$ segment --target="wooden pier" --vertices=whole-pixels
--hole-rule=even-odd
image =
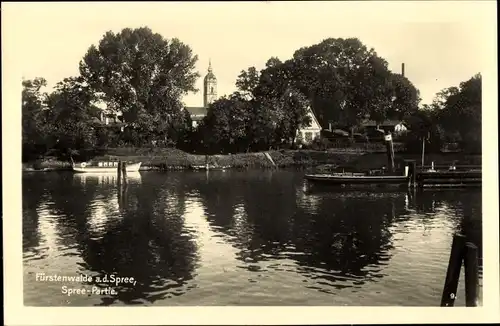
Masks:
[[[415,161],[405,161],[409,168],[409,188],[458,188],[481,187],[482,183],[482,172],[480,166],[453,166],[453,169],[448,166],[436,166],[432,165],[430,168],[420,169],[422,170],[417,169]]]
[[[449,188],[466,187],[480,187],[482,184],[482,171],[445,171],[427,172],[423,171],[421,172],[417,172],[416,179],[417,183],[422,187],[426,188],[437,187]]]

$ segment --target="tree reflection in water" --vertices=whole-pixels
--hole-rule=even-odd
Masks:
[[[180,191],[176,191],[167,184],[162,183],[161,179],[149,178],[147,187],[142,187],[130,180],[125,190],[119,191],[116,182],[100,183],[98,178],[86,177],[85,182],[76,178],[65,187],[54,187],[50,193],[55,210],[59,211],[58,229],[65,240],[76,241],[82,260],[79,272],[96,276],[115,275],[121,277],[133,277],[138,282],[134,285],[122,284],[114,287],[118,294],[101,296],[102,304],[108,305],[118,301],[128,304],[153,302],[167,297],[180,295],[191,288],[186,284],[192,277],[196,256],[196,245],[191,241],[190,234],[183,231],[183,223],[184,205],[183,198],[177,195]],[[106,208],[104,223],[100,224],[100,237],[94,238],[90,232],[92,213],[91,208],[97,205]],[[117,197],[115,208],[109,205],[110,197]],[[95,281],[91,284],[104,288],[110,285],[103,283],[99,284]],[[136,204],[129,205],[130,200]],[[108,218],[114,215],[119,218]]]
[[[482,273],[482,249],[483,245],[482,236],[482,192],[480,188],[477,189],[446,189],[420,192],[417,197],[417,201],[418,211],[423,214],[431,214],[437,211],[445,211],[453,220],[455,232],[465,235],[466,241],[471,242],[477,246],[480,266]],[[450,236],[450,246],[452,239]]]
[[[136,278],[137,285],[123,284],[115,288],[117,295],[102,295],[100,305],[121,304],[148,304],[182,295],[194,288],[202,278],[208,287],[217,271],[207,271],[211,267],[229,266],[236,269],[235,277],[250,273],[257,276],[290,274],[307,288],[329,293],[344,287],[358,288],[365,283],[379,280],[385,276],[387,264],[395,259],[395,245],[406,244],[399,240],[409,227],[417,230],[421,227],[454,229],[482,248],[481,221],[481,193],[451,191],[445,192],[404,192],[380,190],[336,191],[332,189],[311,192],[303,188],[304,182],[301,173],[286,171],[211,171],[207,173],[197,172],[144,173],[138,181],[131,178],[129,184],[120,190],[114,178],[83,176],[66,173],[25,177],[30,181],[23,180],[23,250],[26,260],[37,257],[45,260],[41,240],[40,211],[47,213],[55,230],[56,259],[73,264],[64,268],[95,276],[113,275]],[[235,249],[212,265],[205,260],[217,256],[207,252],[202,261],[199,247],[208,243],[204,251],[229,245]],[[186,221],[186,206],[195,202],[201,206],[202,216]],[[206,233],[223,241],[223,246],[218,247],[199,234],[207,227],[211,230]],[[415,232],[407,245],[418,245],[421,236]],[[200,261],[207,263],[209,267],[200,268]],[[197,273],[208,273],[197,280]],[[96,286],[109,286],[92,282]]]
[[[301,179],[296,173],[283,171],[263,173],[259,171],[254,174],[250,172],[225,174],[211,174],[209,184],[196,182],[210,222],[212,226],[227,235],[226,240],[240,250],[237,256],[248,270],[260,270],[258,263],[265,261],[290,260],[306,275],[313,270],[320,270],[326,273],[314,273],[328,282],[334,282],[336,277],[366,278],[370,275],[378,277],[377,268],[368,267],[385,265],[390,256],[391,235],[387,228],[395,218],[405,212],[405,193],[380,193],[376,195],[359,192],[330,192],[315,194],[304,194],[300,185]],[[244,206],[243,221],[235,221],[235,208]],[[266,267],[277,270],[288,268],[277,263]]]
[[[29,254],[37,255],[37,248],[40,244],[39,220],[38,207],[43,203],[47,201],[47,197],[45,193],[45,189],[40,185],[49,183],[51,178],[45,178],[45,174],[23,174],[22,181],[22,214],[23,218],[22,229],[23,251],[24,255]]]

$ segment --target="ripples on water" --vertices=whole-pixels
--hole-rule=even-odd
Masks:
[[[150,172],[130,175],[127,187],[120,191],[114,176],[59,173],[23,175],[23,229],[24,299],[27,306],[71,305],[75,306],[139,304],[144,305],[377,305],[439,306],[452,237],[455,232],[462,232],[481,249],[481,191],[447,191],[418,193],[367,191],[338,191],[305,187],[301,174],[296,172],[274,171],[232,172],[180,172],[162,173]],[[134,278],[138,283],[118,285],[114,295],[62,295],[61,286],[106,288],[106,284],[93,280],[90,284],[35,281],[35,275],[42,272],[48,275],[55,274],[73,276],[80,273],[94,276],[115,275]],[[456,306],[464,306],[464,291],[462,274]]]

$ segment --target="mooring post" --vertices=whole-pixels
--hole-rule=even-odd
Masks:
[[[465,267],[465,285],[466,307],[476,307],[478,299],[479,291],[479,278],[478,255],[478,250],[477,246],[472,243],[468,242],[465,245],[465,259],[464,263]]]
[[[465,249],[465,236],[457,234],[458,235],[454,235],[452,245],[450,257],[441,301],[441,307],[452,307],[454,304],[456,298],[459,278],[463,259],[464,259]]]
[[[384,138],[386,143],[386,148],[388,159],[388,169],[390,173],[394,172],[394,153],[392,136],[390,132],[386,134]]]
[[[127,184],[127,169],[126,171],[127,164],[126,162],[122,162],[122,169],[123,183],[126,184]]]
[[[117,179],[118,185],[121,185],[121,172],[122,172],[121,170],[122,166],[121,168],[122,162],[120,161],[118,162],[117,173]]]
[[[416,161],[414,160],[413,159],[410,163],[410,169],[412,172],[411,180],[412,186],[416,188],[417,184],[417,176]]]

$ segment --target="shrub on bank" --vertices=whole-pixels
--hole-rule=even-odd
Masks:
[[[274,150],[268,152],[278,168],[296,167],[309,167],[321,165],[344,166],[351,166],[356,169],[362,170],[381,167],[387,164],[387,156],[385,151],[367,153],[367,151],[350,149],[350,150],[335,149],[321,150],[301,149],[303,150]],[[137,162],[142,161],[144,168],[160,169],[164,170],[189,168],[193,165],[205,165],[206,155],[192,154],[173,148],[128,148],[110,148],[104,155],[96,156],[92,160],[121,160]],[[230,166],[237,169],[258,168],[274,168],[263,152],[256,153],[245,153],[209,156],[211,164],[216,164],[220,166]],[[426,154],[425,159],[426,165],[433,161],[437,164],[450,164],[455,161],[459,164],[481,165],[481,155],[464,155],[460,153],[441,153],[439,154]],[[23,164],[23,170],[50,168],[48,169],[67,169],[71,167],[70,162],[58,160],[52,156],[29,163]],[[398,153],[395,148],[396,160],[409,159],[416,160],[418,165],[422,157],[418,154]]]
[[[311,144],[302,146],[303,149],[307,149],[320,151],[331,150],[339,152],[386,152],[386,145],[384,141],[378,142],[358,142],[349,138],[327,139],[329,138],[321,137],[313,140]],[[406,144],[402,142],[394,142],[393,144],[394,152],[406,152]]]

